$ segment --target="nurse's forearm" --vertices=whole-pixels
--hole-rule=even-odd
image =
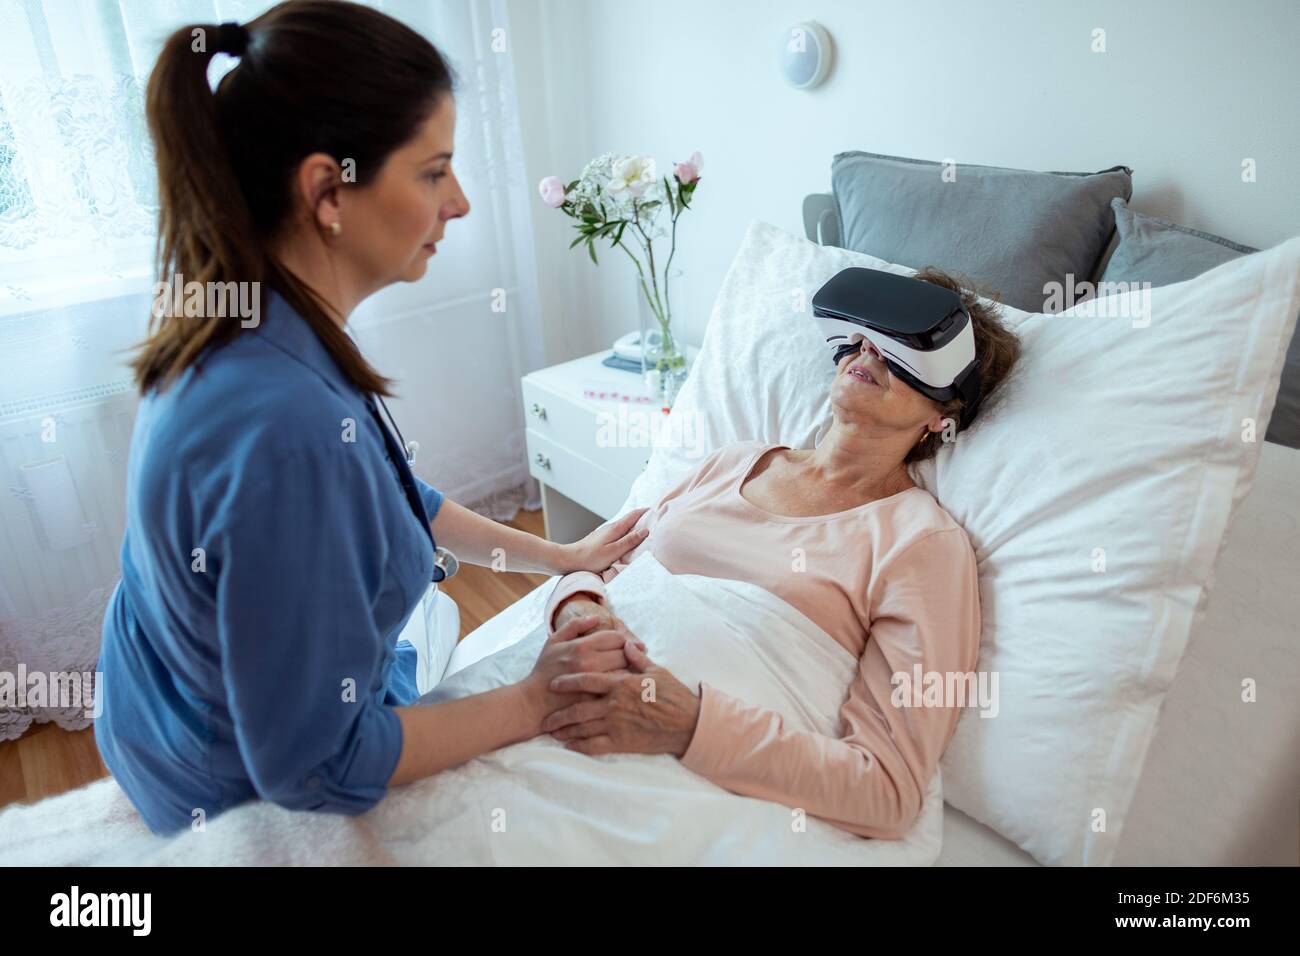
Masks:
[[[554,574],[566,572],[572,568],[563,566],[561,545],[490,519],[445,498],[430,526],[438,544],[451,550],[460,561],[501,570]]]
[[[402,785],[463,763],[475,757],[509,744],[532,738],[539,732],[539,719],[518,685],[509,685],[471,696],[431,705],[399,707],[395,709],[402,727],[403,740],[398,763],[388,782],[389,786]]]

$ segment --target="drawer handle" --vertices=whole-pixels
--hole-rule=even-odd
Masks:
[[[551,466],[549,457],[539,452],[535,457],[535,463],[541,467],[549,470]]]
[[[539,419],[546,419],[546,411],[545,407],[535,402],[531,404],[530,412]]]

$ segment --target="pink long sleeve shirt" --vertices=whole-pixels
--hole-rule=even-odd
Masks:
[[[748,704],[701,681],[699,722],[681,763],[727,790],[796,807],[860,836],[901,839],[918,815],[925,791],[961,714],[960,700],[945,700],[923,706],[896,705],[894,675],[938,674],[950,686],[949,674],[970,675],[977,666],[981,621],[975,556],[967,534],[928,492],[917,487],[839,513],[807,517],[774,515],[749,502],[739,490],[761,455],[773,445],[740,441],[718,449],[644,515],[637,524],[650,534],[628,558],[628,564],[646,547],[669,572],[742,580],[761,586],[798,609],[856,657],[860,664],[841,709],[842,727],[838,737],[788,730],[778,713]],[[554,612],[565,598],[583,591],[604,604],[604,585],[626,565],[617,563],[602,575],[577,571],[561,578],[547,603],[546,620],[553,624]]]

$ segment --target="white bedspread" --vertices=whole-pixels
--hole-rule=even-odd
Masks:
[[[671,756],[614,755],[594,758],[571,752],[546,735],[499,750],[426,780],[393,790],[374,809],[358,817],[292,812],[258,800],[209,820],[206,830],[164,839],[151,836],[111,779],[37,804],[0,812],[0,864],[248,864],[681,864],[930,865],[940,854],[943,806],[939,774],[931,781],[920,818],[904,840],[865,840],[777,804],[731,794],[679,765]],[[612,581],[607,590],[618,613],[646,644],[650,656],[688,684],[702,679],[749,702],[779,711],[792,728],[837,735],[838,713],[858,662],[790,604],[753,585],[691,575],[672,576],[647,552]],[[526,638],[450,676],[424,699],[429,701],[459,697],[519,679],[532,667],[545,636],[539,616]]]

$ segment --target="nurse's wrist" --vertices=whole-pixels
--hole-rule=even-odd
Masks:
[[[546,542],[552,547],[548,554],[548,559],[550,563],[550,574],[566,574],[574,571],[585,570],[581,557],[578,553],[576,543],[567,544],[555,542]]]
[[[534,679],[534,674],[503,688],[515,696],[516,705],[513,709],[520,717],[521,723],[519,740],[531,739],[541,733],[541,724],[549,713],[547,689]]]

